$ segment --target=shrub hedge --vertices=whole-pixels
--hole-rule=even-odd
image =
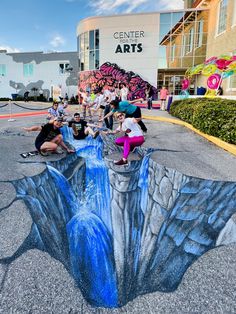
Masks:
[[[225,99],[219,98],[193,98],[191,99],[187,99],[175,101],[171,104],[170,113],[174,116],[193,125],[197,129],[205,133],[219,138],[227,142],[232,144],[236,144],[236,101],[232,100]]]

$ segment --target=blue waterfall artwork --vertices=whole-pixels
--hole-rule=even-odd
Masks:
[[[105,162],[103,155],[104,143],[100,137],[95,140],[90,137],[80,141],[73,140],[70,128],[64,127],[63,135],[76,149],[76,155],[70,165],[68,157],[60,161],[62,170],[73,165],[77,171],[76,178],[84,178],[84,185],[81,193],[76,194],[72,185],[77,183],[67,179],[59,168],[50,163],[42,174],[31,178],[26,178],[14,182],[18,198],[24,200],[32,217],[33,224],[27,241],[31,241],[30,248],[34,247],[44,251],[61,262],[74,278],[84,297],[92,306],[112,308],[121,307],[139,295],[156,291],[170,292],[176,290],[185,272],[202,254],[216,247],[217,238],[229,219],[236,211],[236,182],[223,182],[199,179],[183,175],[174,170],[162,167],[152,161],[149,153],[130,163],[129,168],[114,168]],[[13,257],[0,260],[1,263],[10,263],[27,249],[26,244]],[[85,167],[76,168],[77,159],[85,161]]]
[[[118,307],[118,293],[116,279],[115,265],[113,253],[113,248],[112,237],[109,231],[99,217],[92,213],[81,211],[79,214],[72,218],[72,220],[68,223],[67,228],[69,240],[71,261],[73,275],[85,298],[92,304],[96,306],[114,307]]]

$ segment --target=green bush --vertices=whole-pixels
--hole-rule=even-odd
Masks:
[[[236,144],[236,101],[219,98],[194,98],[190,99],[180,100],[173,102],[170,109],[170,113],[174,116],[193,125],[196,128],[205,133],[219,138],[229,143]]]
[[[0,101],[8,101],[12,99],[7,97],[2,97],[1,99],[0,97]]]
[[[31,96],[27,98],[27,101],[31,102],[32,101],[46,102],[47,100],[44,96],[40,95],[42,96],[38,96],[34,97],[36,96]],[[24,101],[25,99],[26,98],[20,95],[18,95],[16,99],[16,101]]]

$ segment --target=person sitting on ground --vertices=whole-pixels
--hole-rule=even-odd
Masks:
[[[51,120],[55,119],[55,118],[60,116],[60,114],[58,110],[58,102],[54,101],[51,108],[48,109],[48,113],[47,120]]]
[[[104,116],[102,120],[101,118],[100,121],[102,121],[112,115],[116,112],[121,112],[125,113],[125,118],[130,118],[132,117],[136,119],[143,132],[147,132],[147,129],[145,125],[142,120],[141,113],[141,109],[138,107],[131,104],[139,101],[143,101],[143,99],[141,97],[140,99],[136,99],[132,101],[122,101],[120,102],[116,100],[112,100],[110,103],[110,105],[112,109],[109,113]]]
[[[68,106],[68,103],[62,101],[62,102],[58,104],[58,108],[57,110],[60,117],[64,117],[69,115],[69,113],[65,110]]]
[[[24,130],[29,132],[32,131],[40,131],[40,132],[36,138],[35,142],[35,146],[41,155],[46,156],[47,156],[49,152],[56,153],[60,153],[58,149],[58,146],[60,146],[69,153],[74,153],[74,150],[71,149],[67,147],[63,141],[62,135],[60,129],[62,127],[63,119],[60,117],[56,117],[53,121],[41,126],[37,126],[27,127],[23,128]]]
[[[84,139],[90,134],[94,139],[99,135],[99,131],[96,131],[94,132],[91,127],[92,126],[94,125],[90,124],[89,124],[84,120],[80,118],[80,114],[79,113],[75,113],[74,115],[74,119],[70,121],[69,122],[68,126],[71,127],[72,127],[74,140],[75,139],[78,140]]]
[[[145,140],[142,132],[138,124],[138,123],[137,119],[133,118],[125,118],[125,114],[123,113],[117,113],[116,116],[120,124],[119,126],[116,130],[104,132],[106,134],[115,134],[119,132],[124,131],[126,135],[122,137],[117,138],[115,141],[116,144],[124,147],[123,154],[123,158],[118,161],[114,162],[117,165],[124,165],[128,164],[128,157],[131,150],[132,152],[134,148],[143,144]]]

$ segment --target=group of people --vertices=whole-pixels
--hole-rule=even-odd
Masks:
[[[147,132],[147,129],[142,120],[140,108],[132,104],[134,102],[141,101],[144,99],[137,99],[134,101],[127,101],[128,90],[124,83],[122,88],[127,89],[118,95],[114,86],[110,89],[96,90],[94,94],[95,97],[88,91],[83,94],[82,115],[82,119],[79,112],[75,113],[72,120],[67,121],[69,115],[66,109],[68,105],[67,101],[59,103],[55,101],[49,111],[48,109],[47,123],[41,126],[36,126],[24,128],[25,131],[40,131],[35,141],[35,146],[42,156],[46,156],[50,153],[61,153],[60,147],[69,153],[73,153],[74,149],[69,148],[64,142],[60,129],[65,124],[72,128],[73,136],[75,140],[80,140],[86,138],[86,136],[90,135],[95,139],[99,134],[99,130],[95,131],[94,132],[93,127],[99,128],[97,125],[89,123],[85,120],[87,111],[91,122],[95,112],[98,112],[98,122],[103,122],[104,120],[107,130],[103,134],[115,134],[122,131],[125,135],[115,140],[116,144],[124,146],[123,158],[115,163],[117,165],[124,165],[128,163],[127,159],[129,154],[135,147],[143,144],[144,140],[143,132]],[[119,123],[119,127],[113,132],[113,116],[114,114]]]

